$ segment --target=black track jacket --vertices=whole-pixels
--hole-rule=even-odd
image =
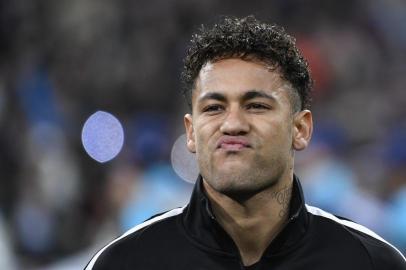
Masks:
[[[156,216],[133,228],[106,246],[93,257],[85,269],[90,270],[226,270],[243,270],[247,269],[264,270],[395,270],[406,270],[406,261],[403,255],[390,244],[370,230],[354,222],[337,217],[320,209],[305,204],[299,180],[294,176],[293,186],[288,223],[266,249],[260,261],[252,266],[248,267],[243,266],[239,252],[233,241],[218,223],[212,213],[208,199],[203,190],[201,176],[197,181],[189,204],[182,208],[178,208]]]

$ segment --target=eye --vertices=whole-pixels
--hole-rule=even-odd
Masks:
[[[213,105],[209,105],[205,107],[204,107],[202,111],[204,112],[213,113],[222,111],[225,108],[222,105],[218,104],[211,104]]]
[[[260,103],[250,103],[246,105],[246,109],[253,111],[264,111],[269,110],[271,109],[269,105]]]

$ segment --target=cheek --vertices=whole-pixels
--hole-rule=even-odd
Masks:
[[[207,121],[202,123],[198,123],[195,128],[196,148],[197,152],[203,152],[210,148],[214,143],[215,145],[214,136],[213,136],[216,132],[216,128],[214,124]]]
[[[260,138],[263,138],[258,142],[273,148],[280,148],[284,146],[291,146],[292,142],[292,128],[286,121],[278,120],[270,121],[260,123],[257,126],[257,132]]]

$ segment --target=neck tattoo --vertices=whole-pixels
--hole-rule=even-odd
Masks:
[[[286,186],[280,190],[276,191],[272,193],[271,198],[276,200],[277,203],[281,206],[281,210],[279,212],[279,217],[282,218],[288,214],[288,210],[291,196],[292,190],[292,186]]]

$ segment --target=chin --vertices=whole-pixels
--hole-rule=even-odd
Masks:
[[[219,192],[233,199],[233,200],[242,202],[252,197],[260,192],[262,190],[257,187],[250,185],[234,185],[232,186],[224,187],[217,191]]]
[[[218,192],[232,198],[244,198],[252,196],[261,191],[264,187],[259,183],[252,179],[244,173],[240,171],[234,169],[232,172],[228,171],[220,173],[210,178],[208,182],[211,186],[214,189]]]

